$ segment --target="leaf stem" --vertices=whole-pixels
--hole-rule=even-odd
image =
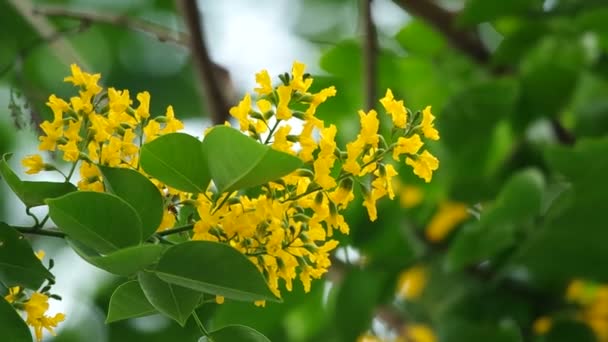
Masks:
[[[193,224],[189,224],[189,225],[182,226],[170,229],[156,233],[157,236],[165,236],[174,234],[187,231],[192,230],[194,226]]]
[[[14,226],[10,226],[21,233],[25,234],[36,235],[47,236],[60,238],[64,238],[68,235],[60,231],[47,229],[37,229],[30,227]]]

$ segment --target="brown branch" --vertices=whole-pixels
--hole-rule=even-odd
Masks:
[[[229,105],[225,95],[225,91],[226,85],[229,85],[229,78],[228,71],[219,67],[211,61],[206,45],[202,27],[202,17],[195,1],[189,0],[175,0],[181,12],[190,33],[189,45],[192,53],[193,62],[197,70],[199,80],[201,84],[204,98],[211,118],[214,124],[221,124],[229,118]]]
[[[478,34],[470,30],[458,28],[456,25],[456,14],[446,10],[430,0],[394,0],[394,2],[408,12],[423,19],[432,25],[446,37],[451,45],[469,56],[474,60],[483,64],[487,63],[490,58],[490,53],[483,44]]]
[[[32,10],[34,14],[42,15],[48,17],[55,17],[68,18],[92,23],[103,24],[126,28],[130,30],[142,32],[153,36],[162,42],[169,42],[183,46],[187,46],[189,38],[185,33],[171,30],[166,27],[143,20],[123,15],[115,15],[106,13],[78,11],[56,6],[46,6],[42,7],[37,7]]]
[[[371,12],[371,5],[373,0],[361,0],[361,8],[364,33],[362,37],[364,41],[362,45],[363,49],[362,55],[363,59],[363,85],[365,110],[370,110],[375,108],[376,100],[377,76],[377,56],[378,52],[377,35]]]

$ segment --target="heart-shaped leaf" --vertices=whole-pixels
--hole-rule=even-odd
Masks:
[[[142,222],[142,241],[144,241],[153,234],[160,225],[163,215],[163,199],[161,194],[157,187],[146,177],[140,173],[134,170],[123,168],[114,168],[99,166],[103,176],[106,190],[117,195],[131,205],[138,214]]]
[[[108,314],[106,319],[106,323],[111,323],[117,321],[126,319],[146,316],[158,313],[155,307],[147,299],[138,281],[136,280],[131,280],[117,287],[110,299]]]
[[[170,247],[162,256],[155,271],[162,280],[207,293],[218,295],[237,300],[249,301],[266,300],[279,301],[269,289],[262,275],[255,265],[242,254],[230,246],[220,243],[205,241],[191,241]]]
[[[98,252],[105,254],[126,247],[137,245],[141,242],[141,221],[135,210],[125,201],[113,194],[83,191],[68,194],[56,199],[47,200],[50,218],[72,239]]]
[[[293,171],[302,165],[302,161],[298,158],[289,154],[275,150],[265,145],[261,144],[232,128],[225,126],[216,126],[205,137],[203,144],[210,173],[215,184],[221,192],[226,192],[259,185],[279,178]]]
[[[11,158],[12,154],[9,153],[4,155],[0,162],[0,174],[4,179],[12,190],[21,200],[27,207],[34,207],[44,205],[46,199],[58,197],[77,190],[77,189],[73,184],[66,182],[59,183],[57,182],[44,182],[22,181],[13,171],[8,164],[7,161]]]
[[[210,181],[209,172],[207,166],[207,160],[203,150],[201,141],[187,134],[181,133],[172,133],[160,137],[142,146],[140,164],[145,172],[167,185],[176,189],[187,192],[196,193],[201,193],[205,192]]]
[[[139,282],[147,300],[159,311],[172,318],[183,327],[194,310],[198,306],[203,295],[201,292],[197,291],[177,285],[168,283],[160,279],[156,274],[148,272],[140,272],[138,275]]]

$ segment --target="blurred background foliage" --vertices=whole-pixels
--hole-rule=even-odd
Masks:
[[[250,325],[276,341],[608,341],[608,247],[608,200],[608,4],[603,0],[381,0],[367,1],[335,0],[199,2],[207,46],[213,60],[231,73],[214,79],[229,105],[253,85],[253,73],[266,67],[273,73],[287,71],[293,59],[306,61],[315,77],[315,87],[336,86],[339,94],[318,109],[320,119],[338,125],[341,142],[352,139],[358,126],[357,110],[365,107],[370,96],[380,98],[388,87],[414,111],[431,104],[442,139],[431,147],[442,163],[430,184],[423,183],[401,164],[398,201],[380,203],[378,221],[369,223],[362,206],[355,204],[347,215],[351,233],[343,238],[329,275],[306,294],[297,286],[281,304],[269,303],[264,309],[240,302],[206,305],[198,310],[212,329],[236,323]],[[0,2],[0,152],[32,153],[38,123],[52,114],[44,105],[50,93],[69,98],[70,87],[61,81],[74,61],[88,71],[103,73],[103,83],[136,92],[147,90],[152,94],[152,112],[160,115],[169,103],[195,136],[211,123],[206,100],[201,94],[197,68],[180,32],[189,32],[174,1],[9,0]],[[68,321],[54,341],[195,341],[199,335],[192,321],[184,329],[161,317],[155,316],[103,325],[111,291],[120,281],[79,262],[60,242],[33,241],[57,259],[58,287],[62,286]],[[26,220],[4,187],[0,215],[15,220]],[[364,12],[370,2],[375,30],[366,29]],[[372,64],[376,72],[365,73]]]

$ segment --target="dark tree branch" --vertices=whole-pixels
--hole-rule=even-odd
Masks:
[[[457,15],[446,10],[430,0],[394,0],[394,2],[408,12],[421,18],[432,25],[446,37],[451,45],[469,56],[476,61],[484,64],[488,62],[490,58],[490,53],[484,45],[478,35],[474,31],[458,28],[455,21]]]
[[[377,75],[377,56],[378,52],[377,35],[371,12],[371,5],[373,0],[361,0],[361,8],[364,33],[362,37],[363,39],[362,45],[363,49],[362,58],[363,56],[363,81],[364,101],[365,109],[370,110],[375,108],[376,101]]]
[[[180,10],[190,33],[189,45],[191,50],[193,62],[197,70],[199,80],[201,84],[204,97],[212,120],[214,124],[221,124],[229,118],[229,104],[225,95],[225,85],[229,84],[229,78],[227,70],[220,68],[211,61],[206,45],[203,32],[201,14],[195,0],[176,0],[178,7]]]

